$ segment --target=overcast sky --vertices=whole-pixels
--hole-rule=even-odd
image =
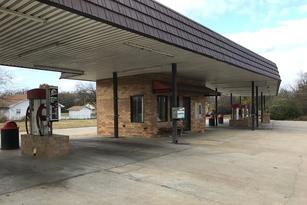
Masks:
[[[277,63],[283,81],[282,86],[290,85],[297,79],[300,72],[307,72],[307,0],[187,0],[157,0],[160,2],[223,35],[267,58]],[[29,70],[13,68],[15,69],[8,69],[14,78],[14,87],[19,88],[33,88],[43,83],[58,85],[61,90],[72,90],[79,81],[63,80],[59,80],[60,73]]]

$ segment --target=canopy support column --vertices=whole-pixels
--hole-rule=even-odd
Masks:
[[[216,87],[215,92],[215,125],[217,128],[218,124],[218,90]]]
[[[266,96],[264,94],[264,100],[263,98],[264,104],[264,110],[266,110]]]
[[[118,116],[119,118],[118,111],[118,81],[117,72],[113,72],[113,95],[114,111],[114,137],[117,138],[119,137],[118,124]]]
[[[178,64],[174,63],[172,65],[172,108],[177,107],[177,75],[177,65]],[[176,144],[178,143],[177,134],[177,121],[176,119],[172,119],[172,141],[175,145]]]
[[[233,105],[233,95],[231,92],[230,97],[230,101],[231,115],[231,119],[234,119],[234,115],[232,107]]]
[[[264,115],[263,116],[264,112],[263,100],[264,102],[263,97],[263,92],[261,92],[261,123],[263,123],[263,117]]]
[[[259,125],[259,88],[260,87],[256,86],[256,126],[258,129]]]
[[[252,81],[252,85],[251,96],[251,112],[252,124],[251,128],[253,132],[255,129],[255,85],[254,81]]]

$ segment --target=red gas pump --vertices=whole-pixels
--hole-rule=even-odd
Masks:
[[[27,97],[29,100],[29,106],[27,110],[26,117],[26,128],[27,134],[44,136],[48,135],[52,135],[52,123],[59,120],[58,103],[58,87],[46,85],[42,85],[39,89],[34,89],[27,92]]]

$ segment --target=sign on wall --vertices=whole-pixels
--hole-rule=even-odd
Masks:
[[[175,119],[180,120],[185,119],[185,108],[183,107],[173,107],[172,110],[172,118]]]
[[[195,119],[198,120],[202,118],[203,111],[202,110],[203,108],[201,103],[196,102],[195,105]]]

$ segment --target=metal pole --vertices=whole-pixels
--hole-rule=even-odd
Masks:
[[[240,106],[242,103],[242,96],[240,96]]]
[[[265,95],[263,101],[264,99],[264,110],[266,110],[266,97]]]
[[[264,114],[263,116],[264,111],[263,100],[263,92],[261,92],[261,123],[263,123],[263,118]]]
[[[256,88],[256,126],[259,127],[259,89],[257,85]]]
[[[255,84],[253,80],[252,82],[252,94],[251,96],[252,106],[251,110],[252,108],[251,112],[252,122],[252,128],[251,128],[254,132],[255,128]]]
[[[230,106],[231,110],[231,119],[233,119],[233,115],[234,115],[232,107],[233,105],[233,95],[231,92],[230,97],[230,104],[231,108]]]
[[[118,111],[118,81],[117,72],[113,72],[113,94],[114,110],[114,137],[117,138],[119,137],[118,124],[118,116],[119,118]]]
[[[177,107],[177,64],[173,63],[172,66],[172,107]],[[172,121],[172,141],[175,145],[176,144],[178,143],[177,134],[177,121],[178,120],[174,119]]]
[[[218,90],[216,87],[215,92],[215,124],[217,128],[218,125]]]

